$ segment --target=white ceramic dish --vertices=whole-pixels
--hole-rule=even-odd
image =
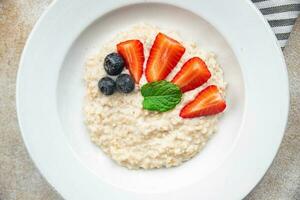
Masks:
[[[287,119],[289,100],[288,82],[286,68],[281,50],[277,44],[275,36],[263,18],[249,1],[229,0],[225,3],[218,0],[202,1],[193,0],[183,1],[178,0],[152,1],[134,0],[130,1],[68,0],[60,0],[53,3],[39,21],[31,33],[23,52],[17,79],[17,110],[20,127],[25,143],[32,158],[43,175],[66,199],[155,199],[159,200],[170,199],[242,199],[258,183],[270,165],[277,151],[283,135]],[[227,103],[229,108],[219,124],[219,130],[200,154],[190,161],[176,168],[145,171],[130,171],[114,163],[89,141],[88,135],[82,122],[82,105],[84,90],[82,78],[83,72],[83,64],[87,56],[99,49],[103,43],[116,33],[137,22],[146,22],[177,30],[182,36],[195,41],[205,49],[215,52],[225,72],[225,79],[229,83]]]

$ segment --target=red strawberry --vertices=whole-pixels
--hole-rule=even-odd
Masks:
[[[150,82],[162,80],[166,78],[167,76],[173,69],[177,64],[180,59],[184,53],[185,52],[185,48],[177,41],[159,32],[155,39],[154,43],[150,51],[150,53],[146,66],[146,77],[148,82]]]
[[[210,85],[203,90],[197,95],[195,99],[190,102],[183,107],[179,115],[183,118],[191,118],[203,116],[212,115],[222,112],[226,107],[226,103],[223,99],[219,92],[218,88],[214,85]]]
[[[129,70],[131,75],[134,79],[136,83],[139,83],[141,77],[143,73],[143,64],[145,59],[144,57],[144,53],[143,44],[138,40],[128,40],[117,44],[117,49],[118,53],[122,55],[124,57],[126,64],[126,66]]]
[[[172,81],[172,82],[180,87],[182,92],[184,92],[195,89],[205,83],[211,76],[211,74],[206,65],[204,61],[198,57],[193,57],[186,62],[181,69],[175,76]]]

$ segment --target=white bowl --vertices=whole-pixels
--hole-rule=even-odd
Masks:
[[[52,185],[67,199],[192,199],[241,199],[255,186],[264,174],[274,158],[282,138],[287,119],[289,98],[287,74],[283,56],[275,37],[268,25],[250,2],[238,0],[230,0],[225,3],[217,0],[203,1],[137,1],[108,1],[90,0],[85,2],[78,0],[62,0],[54,2],[41,18],[30,35],[23,53],[18,74],[17,87],[17,108],[19,123],[25,143],[32,158],[41,172]],[[82,106],[84,93],[83,74],[83,64],[87,56],[98,50],[104,42],[120,31],[139,22],[146,22],[178,31],[185,38],[196,41],[204,49],[215,52],[225,73],[225,79],[229,84],[227,95],[228,107],[219,124],[219,130],[201,153],[191,160],[176,168],[144,171],[128,170],[114,163],[90,142],[87,131],[83,123]]]

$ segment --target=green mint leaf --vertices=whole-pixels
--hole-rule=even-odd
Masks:
[[[149,110],[154,111],[165,112],[170,110],[174,108],[181,100],[182,94],[180,88],[176,85],[170,82],[163,80],[161,81],[153,82],[143,85],[141,89],[141,93],[144,98],[143,103],[143,108]]]

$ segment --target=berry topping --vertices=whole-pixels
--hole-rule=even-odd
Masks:
[[[203,116],[212,115],[222,112],[226,108],[226,104],[218,90],[217,86],[213,85],[210,85],[200,92],[195,98],[195,99],[190,102],[183,107],[179,115],[183,118],[191,118]]]
[[[166,78],[167,76],[173,69],[181,58],[185,51],[185,48],[177,41],[161,33],[158,33],[153,44],[152,48],[151,48],[149,57],[147,61],[146,68],[146,77],[148,82],[152,82],[162,80]]]
[[[117,49],[120,54],[124,57],[126,63],[126,67],[127,67],[131,75],[137,84],[138,84],[143,73],[144,54],[143,44],[138,40],[128,40],[117,44]]]
[[[204,61],[198,57],[193,57],[186,62],[181,69],[175,76],[172,81],[172,82],[180,87],[182,92],[184,92],[195,89],[203,84],[208,81],[208,80],[211,76],[211,74],[206,65]]]
[[[117,77],[116,82],[116,86],[118,91],[125,93],[129,93],[133,91],[135,86],[134,80],[133,79],[130,75],[126,74],[121,74]]]
[[[116,53],[110,53],[105,57],[104,64],[104,68],[108,75],[112,75],[114,76],[120,74],[123,70],[125,63],[125,62],[123,58],[120,54]]]
[[[99,90],[105,95],[112,95],[114,93],[116,86],[116,85],[115,81],[109,77],[103,77],[103,78],[99,80],[98,85]]]

